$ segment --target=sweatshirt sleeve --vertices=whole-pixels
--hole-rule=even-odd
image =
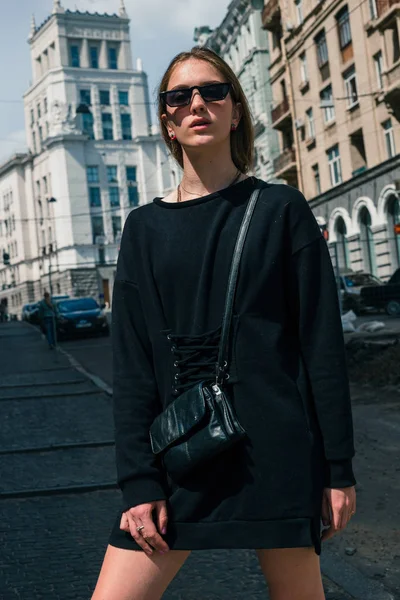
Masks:
[[[134,251],[128,218],[123,235],[117,269],[117,274],[113,292],[112,321],[113,353],[113,408],[115,431],[116,457],[118,484],[123,493],[124,510],[140,504],[166,498],[161,472],[152,453],[149,436],[149,429],[154,419],[161,410],[152,362],[151,343],[147,332],[138,285],[132,280]]]
[[[352,468],[352,458],[354,454],[353,426],[351,404],[343,335],[336,282],[327,244],[312,222],[316,224],[310,208],[302,206],[302,219],[306,220],[304,228],[299,227],[299,232],[313,232],[311,236],[306,234],[300,242],[298,234],[295,248],[291,255],[291,267],[290,282],[291,288],[290,301],[294,311],[302,355],[310,381],[316,413],[323,439],[327,468],[325,485],[334,489],[356,484]]]

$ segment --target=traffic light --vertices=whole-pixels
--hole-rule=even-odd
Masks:
[[[3,253],[3,261],[4,265],[10,265],[10,255],[8,253],[4,252]]]

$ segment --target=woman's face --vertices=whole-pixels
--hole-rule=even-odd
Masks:
[[[230,93],[221,101],[205,102],[197,89],[193,89],[190,105],[179,107],[166,106],[166,111],[162,118],[167,127],[169,136],[175,135],[182,147],[194,149],[207,145],[218,145],[229,139],[232,125],[238,126],[241,112],[239,103],[234,104]],[[168,86],[168,90],[183,88],[190,88],[194,86],[212,83],[226,82],[223,76],[212,65],[205,61],[197,59],[190,59],[176,66],[171,75]],[[202,119],[206,123],[196,125]]]

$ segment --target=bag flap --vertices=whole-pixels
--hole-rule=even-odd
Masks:
[[[153,453],[158,454],[182,437],[189,433],[206,415],[207,406],[203,391],[203,382],[199,384],[183,393],[170,404],[167,407],[161,414],[157,416],[150,428],[150,439]]]

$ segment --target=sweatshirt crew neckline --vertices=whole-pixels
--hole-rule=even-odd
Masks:
[[[205,203],[218,198],[225,197],[232,191],[236,192],[246,188],[248,186],[253,186],[257,182],[257,178],[250,176],[245,179],[235,184],[201,197],[179,202],[169,202],[165,201],[160,197],[155,197],[153,201],[155,204],[164,208],[179,209]]]

